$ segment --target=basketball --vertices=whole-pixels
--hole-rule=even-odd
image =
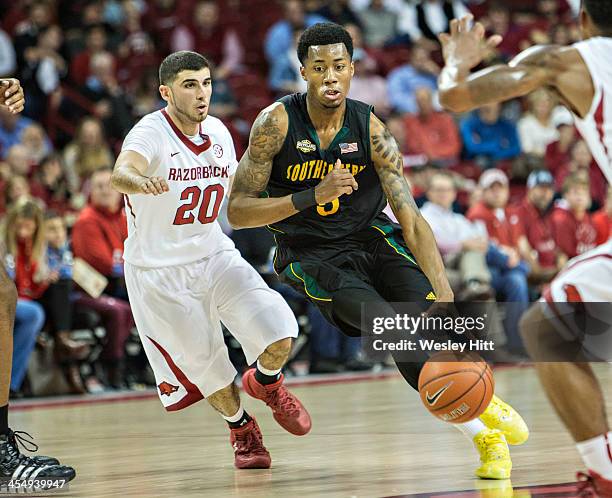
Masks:
[[[492,372],[489,366],[483,359],[476,355],[470,355],[470,358],[461,361],[457,355],[450,353],[440,353],[431,357],[424,365],[419,377],[418,386],[421,399],[426,408],[435,416],[446,422],[455,423],[461,423],[469,421],[479,416],[484,412],[491,400],[494,390],[494,382]]]

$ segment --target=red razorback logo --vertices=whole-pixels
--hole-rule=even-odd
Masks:
[[[174,392],[178,391],[179,387],[171,384],[165,381],[162,381],[158,386],[158,388],[162,396],[163,395],[169,396]]]

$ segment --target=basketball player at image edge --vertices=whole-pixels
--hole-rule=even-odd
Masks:
[[[9,394],[12,364],[13,342],[13,328],[17,298],[17,293],[14,283],[9,277],[4,267],[3,254],[0,250],[0,494],[4,488],[2,487],[12,480],[47,480],[62,479],[68,482],[75,478],[76,474],[75,469],[61,464],[56,458],[39,455],[39,456],[28,457],[20,452],[18,442],[27,448],[28,442],[37,451],[37,445],[26,439],[27,433],[20,431],[12,431],[8,424]],[[6,107],[11,114],[18,114],[24,109],[25,101],[23,90],[18,80],[11,78],[0,79],[0,106]]]
[[[501,42],[501,36],[495,35],[486,40],[484,27],[479,23],[472,25],[471,15],[451,22],[450,33],[440,34],[445,64],[439,79],[440,102],[446,109],[456,112],[464,112],[489,104],[523,96],[541,87],[551,90],[575,114],[575,125],[589,146],[593,155],[608,181],[612,184],[612,2],[608,0],[583,0],[580,13],[580,28],[583,40],[567,47],[546,45],[532,47],[516,56],[510,63],[499,65],[471,74],[471,70],[483,61],[493,48]],[[612,239],[602,245],[571,260],[545,291],[541,300],[530,308],[521,321],[521,332],[527,348],[536,361],[536,369],[546,392],[557,413],[570,432],[588,472],[578,474],[583,488],[592,490],[602,497],[612,497],[612,434],[609,429],[602,390],[589,363],[537,362],[543,344],[562,344],[569,335],[576,338],[576,332],[558,314],[556,303],[589,302],[612,302]],[[611,351],[585,351],[595,358],[610,358]]]

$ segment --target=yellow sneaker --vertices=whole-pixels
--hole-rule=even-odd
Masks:
[[[509,479],[512,467],[512,462],[510,458],[509,449],[503,434],[499,431],[490,429],[484,429],[479,434],[474,437],[473,441],[476,448],[479,452],[481,465],[475,472],[476,476],[487,479]]]
[[[494,394],[492,399],[486,410],[479,418],[489,429],[497,429],[503,433],[508,444],[513,445],[519,445],[524,443],[529,437],[529,430],[525,422],[518,412]]]

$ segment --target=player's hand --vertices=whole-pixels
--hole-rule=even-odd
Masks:
[[[161,177],[157,176],[152,177],[144,177],[140,185],[141,191],[144,195],[145,194],[159,195],[169,191],[168,185],[165,179]]]
[[[351,195],[353,191],[358,190],[358,184],[353,176],[348,169],[342,168],[339,158],[334,167],[315,188],[315,199],[318,204],[325,204],[333,201],[343,194]]]
[[[19,81],[14,78],[0,79],[0,105],[6,106],[12,114],[18,114],[24,109],[25,101],[24,93]]]
[[[471,14],[459,19],[453,19],[450,23],[450,33],[442,33],[438,37],[442,46],[443,57],[447,66],[450,65],[461,67],[465,69],[472,69],[489,56],[492,50],[500,44],[502,40],[501,35],[494,35],[486,39],[484,26],[479,22],[470,27],[473,17]]]

